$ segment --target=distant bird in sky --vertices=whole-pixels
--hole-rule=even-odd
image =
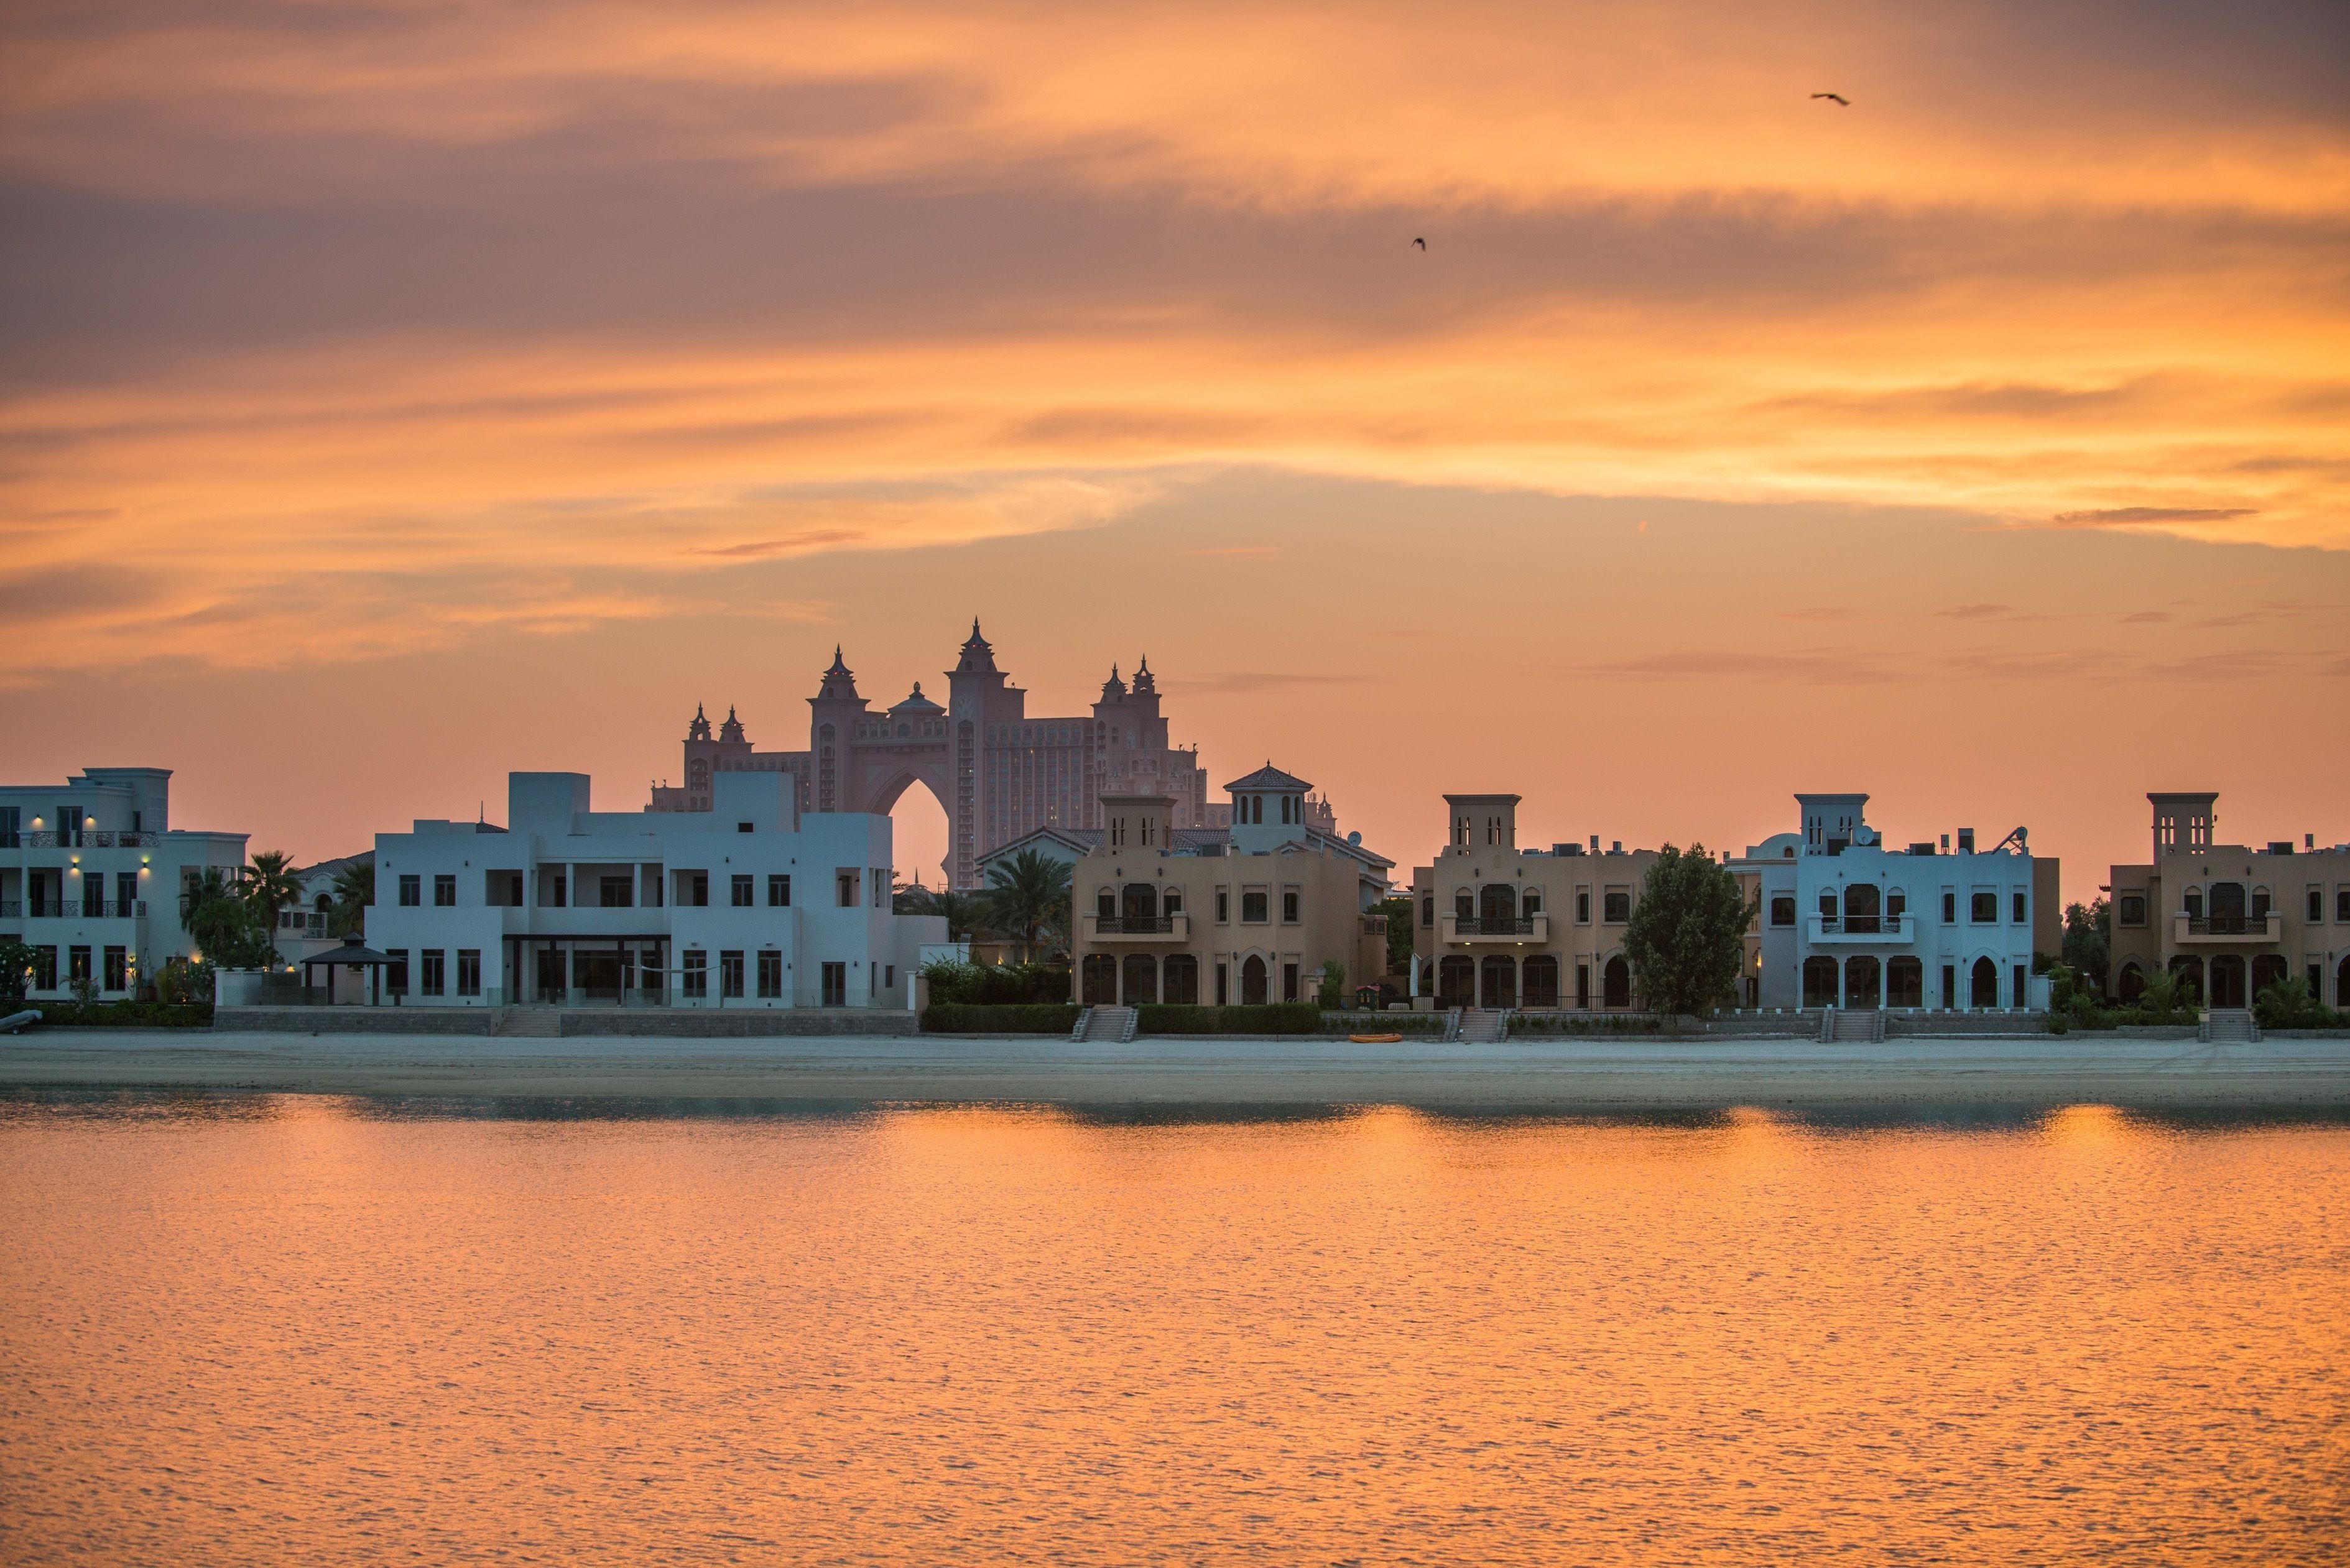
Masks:
[[[1416,237],[1411,243],[1416,246],[1425,251],[1427,247],[1425,239],[1420,237]]]
[[[1850,107],[1849,100],[1836,92],[1816,92],[1810,95],[1813,99],[1828,99],[1841,107]]]

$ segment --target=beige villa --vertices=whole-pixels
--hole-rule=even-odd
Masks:
[[[1101,839],[1072,862],[1072,949],[1077,1000],[1087,1005],[1178,1003],[1247,1004],[1310,1000],[1329,961],[1345,966],[1347,987],[1377,982],[1386,969],[1386,919],[1374,907],[1387,895],[1392,862],[1323,828],[1308,804],[1309,784],[1270,765],[1229,784],[1231,824],[1218,830],[1175,826],[1182,819],[1176,798],[1156,792],[1103,794]]]
[[[1622,940],[1655,850],[1599,849],[1599,841],[1522,849],[1516,842],[1517,794],[1447,794],[1448,838],[1432,865],[1414,869],[1411,887],[1415,915],[1415,995],[1433,992],[1439,1008],[1608,1010],[1638,1006]]]
[[[2152,859],[2147,864],[2112,866],[2108,888],[2111,903],[2110,976],[2117,998],[2135,1001],[2150,975],[2164,970],[2178,972],[2209,1007],[2244,1008],[2266,986],[2296,975],[2307,980],[2314,999],[2335,1006],[2350,1005],[2350,844],[2317,849],[2314,835],[2304,835],[2299,853],[2291,839],[2270,841],[2260,847],[2217,841],[2215,792],[2148,794],[2153,811]]]

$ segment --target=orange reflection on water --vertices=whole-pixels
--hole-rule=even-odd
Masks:
[[[2183,1135],[2095,1106],[1993,1128],[1822,1127],[1762,1111],[1677,1124],[1455,1121],[1382,1108],[1288,1120],[1150,1124],[1035,1111],[910,1110],[829,1119],[501,1120],[390,1116],[363,1102],[283,1100],[266,1116],[78,1114],[0,1106],[0,1336],[10,1556],[201,1561],[525,1558],[733,1560],[1783,1561],[1836,1551],[1989,1561],[2077,1556],[2338,1561],[2350,1400],[2335,1366],[2344,1339],[2350,1130],[2303,1126]]]

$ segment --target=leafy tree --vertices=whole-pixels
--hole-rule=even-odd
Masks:
[[[207,868],[187,898],[183,921],[202,957],[222,968],[249,968],[275,964],[277,956],[266,928],[259,926],[260,911],[216,868]]]
[[[166,1003],[209,1002],[214,998],[213,967],[209,961],[176,957],[167,961],[155,979],[157,999]]]
[[[2255,999],[2253,1011],[2256,1023],[2264,1029],[2331,1027],[2340,1021],[2340,1015],[2317,1002],[2306,979],[2295,976],[2263,988]]]
[[[1341,961],[1326,960],[1321,967],[1317,998],[1318,1005],[1326,1010],[1337,1010],[1345,1005],[1345,986],[1347,968]]]
[[[2147,977],[2144,989],[2137,1002],[2140,1017],[2150,1023],[2168,1023],[2172,1013],[2185,1004],[2181,976],[2174,971],[2158,970]]]
[[[25,999],[37,956],[31,946],[13,938],[0,942],[0,1003],[19,1003]]]
[[[1066,929],[1070,917],[1070,865],[1032,848],[1023,850],[1008,862],[999,862],[988,868],[989,886],[984,895],[988,923],[1014,940],[1024,960],[1034,960],[1045,932]]]
[[[363,930],[365,909],[375,902],[375,867],[371,857],[356,860],[338,872],[332,885],[332,905],[329,922],[329,932],[338,939]]]
[[[1413,902],[1408,895],[1382,899],[1375,907],[1385,918],[1387,924],[1387,972],[1392,974],[1408,972],[1414,951]]]
[[[2086,988],[2101,995],[2107,992],[2110,958],[2111,910],[2107,899],[2100,896],[2086,907],[2075,902],[2065,908],[2060,960]]]
[[[1735,876],[1694,842],[1686,853],[1666,844],[1648,871],[1639,900],[1625,930],[1625,947],[1637,984],[1650,1006],[1675,1022],[1682,1013],[1704,1013],[1734,999],[1742,951],[1742,938],[1756,910],[1745,900]]]
[[[300,878],[296,874],[289,857],[282,851],[262,851],[252,856],[249,873],[242,887],[242,895],[255,915],[255,926],[273,942],[279,915],[287,908],[300,904],[303,890]]]

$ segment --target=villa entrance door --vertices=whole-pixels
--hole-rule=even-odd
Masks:
[[[2224,954],[2211,959],[2209,968],[2210,1006],[2215,1008],[2241,1008],[2246,1005],[2246,974],[2244,960],[2239,955]]]
[[[576,950],[573,955],[573,974],[575,984],[584,1001],[618,1002],[621,1000],[621,957],[617,950],[590,949]]]

